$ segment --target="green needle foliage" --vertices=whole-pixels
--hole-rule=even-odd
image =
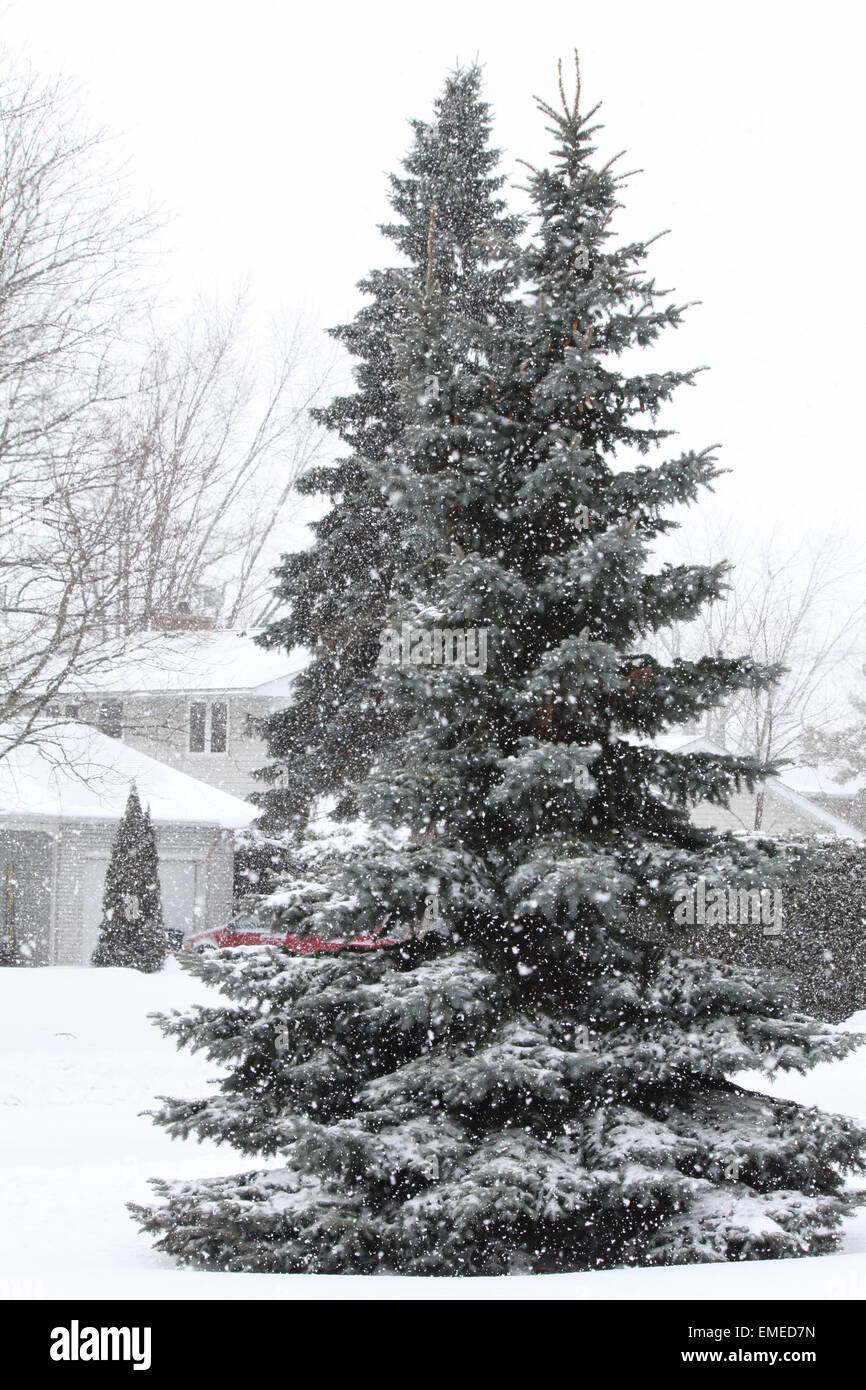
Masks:
[[[106,879],[98,943],[92,957],[93,966],[131,968],[150,973],[162,969],[166,955],[166,939],[162,913],[156,840],[149,810],[143,811],[137,790],[133,785],[114,839]]]
[[[316,880],[288,884],[279,916],[286,931],[348,936],[385,924],[402,946],[315,959],[265,949],[219,953],[196,967],[227,1003],[161,1018],[165,1033],[225,1064],[228,1073],[206,1100],[166,1100],[156,1119],[173,1135],[223,1140],[247,1155],[282,1155],[283,1167],[196,1182],[155,1183],[160,1204],[133,1210],[160,1247],[184,1261],[217,1269],[479,1275],[801,1255],[832,1249],[845,1208],[844,1172],[862,1167],[865,1134],[852,1122],[746,1089],[729,1078],[747,1069],[771,1075],[844,1055],[860,1041],[790,1010],[769,977],[690,952],[672,914],[677,890],[702,875],[708,885],[769,886],[782,862],[772,848],[714,836],[690,824],[689,807],[700,798],[720,802],[763,770],[749,759],[664,753],[651,738],[776,672],[733,657],[660,665],[641,645],[652,630],[693,616],[724,584],[719,567],[650,567],[650,543],[717,473],[712,452],[684,452],[650,466],[645,457],[669,441],[656,416],[693,372],[639,372],[620,361],[681,321],[646,272],[647,244],[616,245],[611,227],[624,180],[595,160],[593,119],[561,93],[561,109],[540,103],[555,138],[549,167],[531,173],[532,234],[502,276],[503,312],[467,311],[444,276],[405,285],[400,370],[406,383],[389,452],[371,471],[403,533],[420,536],[389,593],[388,624],[486,631],[487,667],[433,663],[422,633],[399,665],[378,666],[379,716],[391,732],[354,794],[379,839]],[[432,930],[421,916],[429,898],[439,899]]]

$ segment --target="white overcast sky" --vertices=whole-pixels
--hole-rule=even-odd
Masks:
[[[520,181],[515,158],[543,159],[548,141],[531,94],[555,95],[556,60],[580,49],[585,104],[603,99],[602,151],[628,150],[623,165],[644,170],[632,182],[619,228],[629,235],[672,229],[652,253],[659,284],[676,287],[678,299],[703,301],[665,351],[666,362],[712,368],[674,409],[683,446],[722,442],[724,464],[733,471],[719,488],[720,504],[746,535],[818,536],[840,529],[860,548],[864,461],[860,424],[863,366],[863,23],[859,6],[830,0],[820,5],[756,0],[711,6],[677,0],[512,3],[488,0],[288,4],[264,0],[148,0],[8,0],[1,20],[5,45],[47,75],[63,72],[81,85],[91,117],[119,136],[140,202],[171,209],[171,291],[182,300],[196,290],[224,292],[248,278],[260,304],[303,305],[316,331],[351,314],[359,303],[354,284],[366,270],[391,258],[375,227],[386,215],[385,178],[407,146],[407,117],[427,115],[448,66],[480,57],[507,171]]]

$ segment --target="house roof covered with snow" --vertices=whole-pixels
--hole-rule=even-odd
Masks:
[[[199,631],[180,630],[144,632],[126,639],[117,639],[90,653],[81,672],[64,685],[63,695],[165,693],[245,692],[259,695],[288,696],[296,675],[309,663],[310,655],[303,647],[290,652],[263,648],[254,641],[257,629]]]
[[[0,759],[0,818],[120,820],[132,785],[136,785],[143,805],[149,806],[154,822],[212,826],[225,829],[245,829],[258,813],[255,807],[137,751],[82,724],[65,722],[44,728],[35,742],[20,744]]]
[[[839,768],[825,764],[811,765],[787,768],[783,770],[782,776],[786,784],[807,796],[854,797],[866,788],[866,779],[861,775],[836,781],[839,776]]]
[[[765,785],[770,793],[788,802],[809,819],[823,826],[840,838],[849,839],[864,843],[864,835],[848,821],[826,810],[809,798],[817,793],[829,791],[831,785],[835,786],[837,795],[843,794],[839,785],[831,782],[830,769],[824,769],[827,785],[815,786],[817,769],[799,768],[783,768],[779,776],[768,778]],[[673,730],[651,739],[652,745],[669,752],[727,754],[731,753],[702,735],[689,735]]]

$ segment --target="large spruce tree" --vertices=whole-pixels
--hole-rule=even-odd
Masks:
[[[313,469],[298,483],[300,492],[327,496],[330,510],[313,527],[316,542],[308,550],[282,558],[276,594],[288,608],[287,616],[272,624],[259,639],[266,646],[311,648],[313,660],[295,682],[292,706],[271,716],[265,727],[271,764],[262,772],[269,789],[259,797],[263,810],[262,827],[270,833],[302,828],[316,796],[341,792],[365,773],[382,742],[395,731],[382,707],[376,671],[380,631],[391,591],[417,551],[424,548],[423,518],[395,515],[382,475],[402,431],[408,388],[434,398],[438,387],[433,372],[410,384],[406,374],[405,338],[413,329],[413,297],[436,292],[447,297],[453,315],[499,323],[512,311],[503,292],[509,250],[520,223],[505,211],[497,151],[490,148],[490,113],[481,96],[481,69],[474,65],[448,75],[431,122],[412,121],[413,141],[401,176],[391,176],[390,202],[396,219],[381,229],[399,252],[400,265],[372,273],[359,286],[368,300],[352,321],[332,331],[353,356],[356,389],[316,413],[351,451],[336,464]]]
[[[437,540],[404,572],[390,621],[488,631],[487,670],[430,664],[421,639],[406,665],[381,668],[382,708],[398,735],[379,754],[357,796],[372,824],[416,832],[389,837],[317,882],[290,885],[282,913],[287,930],[351,934],[387,922],[403,947],[316,960],[265,950],[215,954],[194,968],[228,997],[227,1005],[162,1018],[164,1032],[228,1066],[216,1092],[204,1100],[167,1100],[156,1118],[173,1134],[217,1138],[248,1154],[282,1154],[284,1167],[197,1182],[156,1182],[161,1204],[132,1210],[165,1251],[205,1267],[240,1270],[486,1274],[809,1254],[832,1248],[845,1206],[843,1172],[861,1166],[865,1134],[852,1122],[746,1089],[729,1079],[744,1068],[773,1073],[844,1055],[858,1041],[790,1010],[770,978],[710,959],[673,919],[676,890],[695,881],[749,887],[773,881],[774,851],[692,826],[688,808],[700,797],[719,802],[762,770],[747,759],[664,753],[652,737],[771,672],[725,657],[662,666],[640,647],[646,633],[694,613],[724,582],[719,568],[650,566],[649,541],[671,524],[662,512],[695,498],[716,472],[710,454],[686,452],[652,467],[640,457],[666,439],[655,416],[690,373],[623,373],[617,358],[680,322],[644,270],[647,244],[616,245],[611,224],[623,180],[594,160],[593,125],[562,93],[562,110],[541,106],[557,136],[551,167],[532,173],[533,239],[518,261],[522,309],[506,326],[452,317],[447,292],[408,294],[405,372],[418,382],[435,368],[441,387],[434,402],[411,390],[383,481],[399,510]],[[468,334],[483,345],[471,372],[458,360]]]

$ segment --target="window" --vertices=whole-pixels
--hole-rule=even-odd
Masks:
[[[226,701],[217,701],[209,705],[203,701],[195,701],[190,704],[189,723],[189,751],[193,753],[202,753],[206,751],[217,754],[225,754],[227,749],[228,710]]]
[[[211,708],[211,726],[210,747],[211,753],[225,753],[227,745],[227,706],[225,702],[215,702]]]
[[[202,702],[193,702],[190,707],[190,722],[189,745],[190,752],[205,752],[206,715],[208,706]]]
[[[116,700],[107,700],[100,703],[97,710],[97,727],[99,731],[109,737],[119,739],[123,736],[123,702]]]
[[[78,720],[80,716],[80,706],[76,704],[65,704],[63,708],[63,717],[73,720]],[[46,708],[46,713],[52,717],[60,718],[60,706],[56,703],[51,703]]]

